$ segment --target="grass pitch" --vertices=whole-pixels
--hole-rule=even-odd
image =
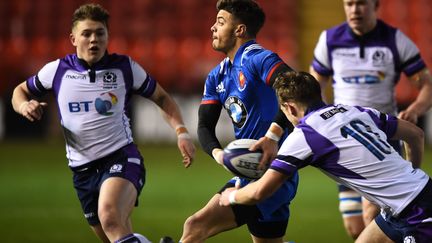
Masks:
[[[41,143],[16,141],[0,143],[0,226],[1,242],[74,242],[99,242],[92,233],[82,215],[79,203],[72,185],[72,175],[67,166],[63,141]],[[182,167],[181,158],[175,146],[167,145],[140,145],[140,150],[144,156],[147,172],[147,181],[140,198],[140,206],[133,211],[133,222],[135,231],[145,235],[154,242],[158,242],[161,236],[168,235],[178,240],[181,235],[183,222],[190,215],[203,206],[207,201],[231,176],[228,172],[221,168],[203,152],[199,150],[194,164],[188,170]],[[332,242],[352,242],[344,231],[338,208],[337,191],[335,183],[314,168],[307,168],[300,171],[300,183],[297,195],[291,206],[291,217],[285,239],[299,243]],[[245,226],[211,238],[208,242],[252,242]],[[430,148],[426,153],[422,168],[432,175],[432,156]]]

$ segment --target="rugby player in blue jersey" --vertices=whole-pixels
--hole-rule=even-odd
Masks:
[[[322,101],[320,85],[311,74],[303,72],[288,72],[279,76],[274,84],[282,110],[295,127],[293,131],[283,143],[276,158],[263,176],[258,180],[241,189],[231,188],[225,190],[220,198],[220,204],[225,206],[242,205],[252,205],[268,198],[295,173],[301,168],[310,165],[318,168],[335,181],[353,189],[381,208],[381,213],[365,229],[355,241],[361,243],[413,242],[422,243],[432,242],[432,180],[425,172],[418,168],[424,152],[424,134],[422,130],[410,122],[382,113],[375,109],[357,106],[339,105],[327,105]],[[404,160],[396,150],[387,142],[387,138],[401,139],[407,142],[411,161]],[[331,236],[326,240],[323,235],[322,243],[331,241]]]
[[[69,166],[73,172],[73,181],[85,216],[92,229],[103,242],[148,242],[143,236],[133,233],[130,217],[134,207],[138,202],[138,197],[145,183],[145,174],[144,161],[133,141],[129,115],[130,104],[132,95],[138,95],[149,99],[160,107],[168,124],[176,130],[178,137],[178,146],[183,158],[183,163],[186,168],[191,164],[194,157],[195,147],[183,123],[182,117],[177,105],[165,90],[137,63],[127,56],[107,53],[109,13],[99,5],[87,4],[80,7],[73,13],[71,41],[76,48],[76,53],[46,64],[38,73],[16,87],[13,94],[12,103],[15,111],[31,121],[40,120],[43,114],[43,109],[47,104],[41,101],[40,97],[49,92],[53,93],[57,101],[60,118],[66,141],[66,149]]]
[[[395,88],[402,71],[409,79],[420,91],[417,99],[405,109],[399,112],[399,118],[415,123],[420,116],[424,115],[432,105],[432,81],[431,76],[415,44],[403,33],[399,30],[390,26],[377,18],[377,10],[379,6],[379,0],[343,0],[346,17],[346,22],[322,32],[320,36],[314,52],[314,58],[310,71],[320,83],[323,91],[332,78],[333,91],[335,104],[357,105],[371,107],[388,114],[397,115],[397,106],[395,98]],[[364,228],[378,213],[378,207],[361,198],[359,194],[341,184],[339,188],[340,208],[346,230],[352,238],[356,238]],[[401,150],[399,141],[389,141],[397,150]]]
[[[199,110],[198,137],[203,149],[220,164],[222,164],[223,149],[214,131],[223,107],[231,117],[236,139],[245,138],[260,140],[252,149],[263,148],[264,154],[261,163],[262,167],[276,156],[278,143],[285,130],[289,130],[293,127],[279,109],[276,95],[272,87],[275,77],[280,73],[291,69],[273,52],[265,49],[255,41],[256,35],[264,23],[265,14],[255,1],[247,0],[220,0],[216,3],[218,11],[215,24],[211,27],[213,48],[217,51],[224,53],[227,57],[210,72],[205,83],[204,93]],[[220,207],[219,202],[220,193],[225,188],[234,186],[236,178],[231,179],[219,193],[216,193],[205,206],[186,220],[181,242],[203,242],[208,238],[221,232],[236,228],[246,224],[251,234],[253,242],[282,242],[287,226],[289,215],[289,203],[295,196],[299,176],[295,175],[284,182],[280,189],[270,198],[257,205],[251,206]],[[244,186],[251,181],[244,179],[240,179],[240,186]]]

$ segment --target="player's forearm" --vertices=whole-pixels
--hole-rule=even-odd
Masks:
[[[425,114],[432,106],[432,98],[431,100],[432,94],[432,84],[426,84],[428,85],[424,85],[416,99],[407,109],[408,111],[412,111],[416,113],[418,115],[416,116],[421,116]]]
[[[246,187],[240,188],[242,189],[232,191],[229,196],[230,204],[255,205],[253,204],[255,204],[263,200],[267,197],[269,196],[262,193],[259,192],[261,192],[258,187],[257,183],[250,183]]]
[[[414,112],[417,116],[421,116],[425,114],[432,106],[432,99],[429,97],[432,97],[432,77],[428,69],[424,69],[419,72],[409,77],[409,80],[416,86],[420,89],[420,91],[415,101],[406,109],[409,112]]]
[[[20,109],[25,102],[28,102],[29,98],[28,92],[27,91],[25,87],[24,88],[25,83],[22,83],[19,85],[14,89],[11,102],[13,107],[14,111],[20,114],[21,114],[21,109]]]
[[[289,176],[283,174],[275,170],[269,169],[260,179],[236,191],[234,196],[230,196],[230,204],[243,204],[250,205],[255,204],[264,200],[274,194],[280,187],[289,177]]]
[[[419,168],[422,161],[424,150],[424,134],[423,130],[418,127],[410,122],[400,119],[398,121],[398,126],[396,132],[392,138],[393,139],[400,139],[406,142],[406,146],[407,160],[411,161],[414,167]]]

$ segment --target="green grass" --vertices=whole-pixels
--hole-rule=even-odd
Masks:
[[[37,142],[18,142],[0,143],[0,226],[1,242],[98,242],[84,219],[72,185],[71,173],[67,166],[63,142],[38,143]],[[147,173],[147,181],[140,198],[140,206],[134,210],[133,217],[134,228],[154,242],[158,242],[159,238],[166,234],[178,240],[181,235],[183,222],[190,215],[203,206],[212,195],[230,178],[230,174],[218,166],[205,154],[199,149],[194,165],[187,170],[182,167],[180,156],[175,147],[160,145],[141,145],[140,149],[145,158]],[[291,210],[292,214],[285,239],[299,243],[330,242],[351,242],[344,232],[338,208],[336,184],[314,168],[307,168],[300,171],[301,178],[297,196],[292,203]],[[211,238],[208,242],[250,242],[250,237],[245,226]],[[431,174],[432,170],[432,153],[428,150],[422,167]]]

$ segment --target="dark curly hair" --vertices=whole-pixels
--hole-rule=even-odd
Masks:
[[[264,24],[265,20],[265,14],[260,6],[255,1],[251,0],[218,0],[216,7],[217,11],[224,10],[228,12],[233,15],[235,19],[241,23],[246,25],[247,34],[251,37],[255,38],[261,28]]]

